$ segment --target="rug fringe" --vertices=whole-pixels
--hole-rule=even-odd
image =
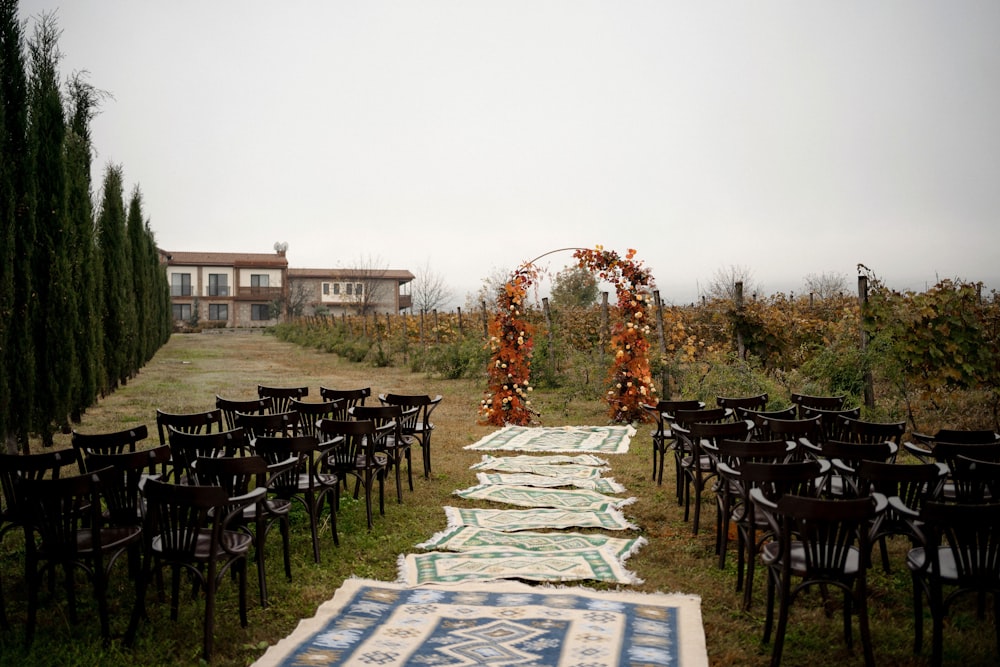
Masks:
[[[443,530],[436,533],[430,538],[425,541],[415,545],[415,548],[418,548],[426,550],[431,550],[430,544],[431,545],[443,542],[452,534],[462,527],[460,526],[451,526],[449,520],[449,526]]]

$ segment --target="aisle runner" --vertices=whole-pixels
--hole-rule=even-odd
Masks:
[[[612,551],[620,561],[626,559],[647,543],[644,537],[627,539],[608,536],[603,534],[563,533],[550,532],[546,533],[525,531],[508,533],[470,526],[460,526],[440,532],[429,540],[415,546],[430,551],[469,551],[502,547],[538,552],[575,550],[591,548],[605,548]]]
[[[314,618],[303,620],[291,635],[272,647],[255,665],[262,667],[314,665],[378,665],[386,667],[409,665],[524,665],[528,667],[626,666],[707,667],[708,663],[698,598],[692,596],[589,591],[577,588],[534,587],[514,582],[479,583],[429,589],[408,589],[398,584],[353,579],[345,581],[332,600],[322,604]]]
[[[482,473],[476,473],[479,484],[538,487],[546,488],[573,487],[583,489],[587,489],[601,493],[621,493],[625,491],[625,487],[615,482],[613,478],[587,478],[550,476],[544,474],[522,473]]]
[[[500,457],[484,454],[481,462],[470,466],[474,470],[493,470],[513,472],[529,472],[540,466],[547,466],[555,470],[584,469],[591,475],[599,476],[601,471],[607,469],[607,460],[588,454],[582,454],[574,456],[562,455],[541,456],[537,455],[524,455]]]
[[[635,498],[622,499],[604,495],[591,490],[571,490],[500,485],[496,484],[482,484],[467,489],[455,491],[454,495],[468,499],[476,499],[527,507],[544,507],[562,509],[587,510],[600,510],[608,506],[618,508],[635,502]]]
[[[620,510],[608,506],[598,511],[591,510],[579,511],[555,509],[503,510],[444,507],[449,527],[462,526],[472,526],[507,532],[526,530],[533,530],[575,528],[599,528],[609,530],[639,530],[636,526],[626,520]]]
[[[636,432],[632,426],[589,426],[537,427],[507,426],[486,436],[477,442],[463,448],[473,450],[496,450],[538,452],[595,452],[620,454],[627,453],[630,439]]]

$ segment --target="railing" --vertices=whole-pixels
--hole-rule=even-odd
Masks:
[[[273,300],[282,296],[282,287],[252,287],[241,286],[237,288],[236,297],[240,299],[267,300]]]

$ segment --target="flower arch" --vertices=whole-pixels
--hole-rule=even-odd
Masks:
[[[589,270],[616,287],[617,304],[610,344],[613,355],[606,396],[611,420],[617,424],[646,420],[647,414],[639,404],[656,400],[648,358],[649,346],[648,302],[645,289],[652,287],[652,277],[641,261],[635,261],[636,250],[630,249],[624,257],[599,245],[594,249],[573,249],[579,267]],[[530,376],[534,328],[525,318],[524,311],[527,300],[527,291],[539,275],[534,263],[551,252],[523,264],[516,269],[498,294],[496,312],[489,326],[491,359],[488,371],[488,387],[479,409],[482,422],[499,426],[530,424],[537,413],[532,410],[529,396],[531,391]]]

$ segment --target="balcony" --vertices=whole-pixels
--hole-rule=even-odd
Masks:
[[[407,309],[412,307],[412,296],[408,294],[400,294],[398,298],[399,300],[399,310]]]
[[[236,292],[236,298],[243,300],[271,301],[282,297],[282,287],[258,287],[240,286]]]

